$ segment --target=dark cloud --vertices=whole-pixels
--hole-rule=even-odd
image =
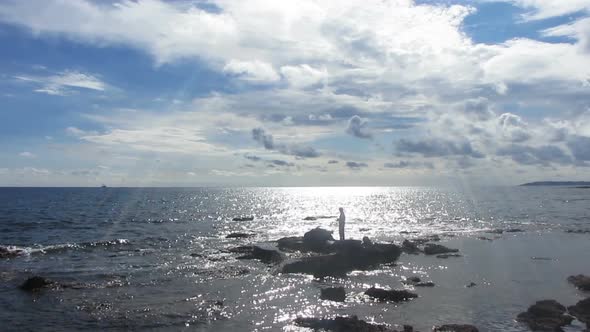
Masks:
[[[276,160],[270,160],[270,163],[277,166],[295,166],[295,164],[291,162],[289,162],[282,160],[278,160],[274,159]]]
[[[347,163],[346,161],[346,166],[352,169],[358,169],[366,167],[368,167],[369,166],[365,163],[360,162],[348,161]]]
[[[434,169],[434,165],[432,163],[428,162],[420,162],[404,161],[400,161],[396,163],[387,162],[389,163],[384,163],[383,167],[388,168],[396,169],[413,168],[423,168]]]
[[[558,146],[548,145],[537,147],[533,147],[529,146],[512,144],[508,146],[502,147],[497,150],[496,154],[500,156],[507,156],[517,163],[525,165],[533,165],[537,164],[544,165],[548,165],[552,163],[563,164],[568,164],[572,163],[573,159],[560,148]]]
[[[330,160],[329,159],[328,164],[336,164],[340,162],[337,160]]]
[[[314,158],[320,156],[320,153],[316,150],[313,147],[299,144],[293,144],[275,143],[272,135],[267,133],[263,128],[253,128],[252,131],[252,138],[256,141],[263,145],[267,150],[273,150],[278,151],[284,154],[291,155],[303,158]]]
[[[257,156],[251,155],[245,155],[244,157],[249,160],[257,162],[258,161],[259,161],[263,159]]]
[[[355,115],[350,118],[348,122],[348,126],[345,132],[358,138],[368,139],[372,138],[372,134],[367,127],[367,121],[362,119],[357,115]]]
[[[567,143],[566,143],[572,154],[578,161],[590,161],[590,137],[575,135],[568,139]]]
[[[461,109],[466,115],[474,117],[479,120],[487,120],[493,117],[494,113],[490,109],[491,105],[488,99],[482,97],[474,99],[470,99],[466,101],[461,105]]]
[[[413,141],[406,139],[401,139],[395,143],[395,148],[399,154],[403,154],[407,153],[414,154],[419,154],[428,157],[438,157],[458,155],[461,156],[470,156],[474,158],[483,158],[484,156],[482,153],[474,149],[470,142],[465,141],[463,142],[455,142],[442,139],[427,139],[420,141]]]

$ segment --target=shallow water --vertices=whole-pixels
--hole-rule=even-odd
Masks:
[[[87,330],[108,328],[114,330],[137,329],[166,330],[299,330],[291,324],[295,317],[354,314],[365,320],[391,324],[411,324],[423,332],[440,323],[473,323],[483,331],[527,331],[513,318],[536,300],[553,298],[568,306],[586,296],[567,283],[566,276],[582,273],[590,274],[590,263],[584,255],[590,251],[590,234],[568,234],[563,230],[590,228],[590,189],[513,187],[476,189],[388,188],[122,189],[116,188],[72,189],[0,188],[0,245],[23,253],[16,258],[0,260],[0,320],[8,330]],[[272,246],[271,241],[284,236],[300,235],[317,225],[336,230],[336,217],[340,205],[345,208],[347,216],[347,235],[354,238],[368,236],[373,240],[401,242],[406,237],[441,234],[443,244],[460,249],[464,257],[444,259],[403,254],[396,266],[383,266],[379,270],[351,273],[347,278],[319,280],[306,276],[276,274],[276,268],[254,261],[239,260],[224,251],[233,246],[252,242]],[[410,302],[398,304],[373,303],[362,296],[363,290],[374,285],[401,289],[403,277],[420,274],[422,279],[435,282],[436,287],[416,289],[420,297]],[[65,283],[74,283],[77,287],[26,294],[15,288],[30,275],[40,275]],[[348,294],[347,301],[342,304],[319,300],[319,289],[329,285],[345,285]],[[256,236],[247,240],[225,239],[225,234],[236,231],[254,232]],[[523,233],[488,234],[484,231],[498,228],[521,228]],[[235,216],[255,216],[254,220],[242,222],[232,221]],[[334,215],[326,219],[302,220],[307,216]],[[465,288],[469,282],[477,282],[477,287]],[[483,235],[495,241],[478,240]],[[575,325],[568,330],[582,331]]]

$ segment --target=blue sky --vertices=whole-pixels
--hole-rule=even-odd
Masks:
[[[8,0],[0,2],[0,186],[173,186],[228,185],[427,185],[460,182],[478,184],[511,184],[540,179],[589,179],[590,151],[590,0],[386,1],[239,1],[235,0],[187,1],[26,1]]]

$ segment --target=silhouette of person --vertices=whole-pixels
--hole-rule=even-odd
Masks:
[[[345,216],[344,211],[342,207],[339,208],[340,215],[338,219],[339,229],[339,236],[341,241],[345,239]]]

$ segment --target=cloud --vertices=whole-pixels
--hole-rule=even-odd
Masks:
[[[565,153],[562,149],[557,146],[551,145],[547,145],[536,147],[517,145],[512,144],[498,149],[497,155],[502,156],[509,156],[514,161],[520,164],[527,165],[549,165],[553,163],[562,164],[571,164],[572,158]]]
[[[590,137],[574,135],[568,140],[567,145],[570,150],[572,154],[577,160],[582,161],[590,161]]]
[[[263,128],[253,128],[252,131],[252,138],[256,141],[263,145],[265,149],[270,150],[275,150],[288,155],[293,155],[298,157],[307,158],[314,158],[320,156],[320,153],[312,147],[296,143],[284,143],[276,144],[272,135],[267,133]]]
[[[527,130],[527,124],[523,121],[521,117],[510,113],[504,113],[499,116],[498,121],[503,133],[504,137],[509,140],[513,142],[523,142],[531,138],[531,136]]]
[[[561,16],[581,11],[590,11],[590,3],[586,0],[569,0],[565,1],[561,0],[503,0],[509,2],[510,2],[518,6],[531,10],[522,16],[527,20],[537,20],[546,19],[552,17]]]
[[[35,158],[36,156],[36,155],[32,153],[27,151],[24,151],[19,153],[19,156],[26,158]]]
[[[465,141],[461,142],[455,142],[453,141],[430,138],[418,141],[405,139],[401,139],[394,143],[396,151],[400,154],[408,153],[411,154],[418,154],[427,157],[438,157],[459,155],[462,156],[470,156],[474,158],[483,158],[484,156],[482,153],[473,148],[470,142]]]
[[[355,115],[348,120],[348,126],[346,130],[346,133],[358,138],[368,139],[373,137],[372,133],[371,133],[367,127],[367,121],[362,119],[359,116]]]
[[[328,164],[336,164],[340,162],[337,160],[328,160]]]
[[[357,170],[361,168],[364,168],[368,167],[368,164],[361,162],[348,161],[344,164],[349,168],[352,169]]]
[[[287,166],[292,167],[290,166],[295,166],[295,164],[291,162],[289,162],[282,160],[275,160],[277,159],[269,161],[274,165],[279,166]]]
[[[82,136],[87,133],[86,132],[76,127],[72,126],[65,128],[66,135],[67,134],[71,136]]]
[[[55,75],[47,76],[38,76],[18,75],[14,77],[18,80],[34,84],[40,86],[33,91],[52,95],[66,95],[72,91],[71,88],[85,89],[89,90],[104,91],[108,86],[96,76],[76,71],[64,71]]]
[[[250,155],[245,155],[244,157],[249,160],[257,162],[257,161],[261,161],[262,159],[261,157]]]
[[[286,78],[290,85],[295,87],[302,88],[317,84],[321,82],[328,77],[328,74],[326,68],[318,69],[313,68],[306,64],[295,66],[282,66],[280,69],[281,74]]]
[[[396,169],[415,168],[421,168],[434,169],[434,164],[429,162],[424,162],[406,161],[402,160],[396,163],[392,163],[390,162],[384,163],[383,167],[388,168]]]
[[[254,61],[248,61],[232,60],[223,67],[223,72],[234,75],[244,80],[256,82],[269,82],[278,81],[280,77],[273,68],[271,64],[256,60]]]

